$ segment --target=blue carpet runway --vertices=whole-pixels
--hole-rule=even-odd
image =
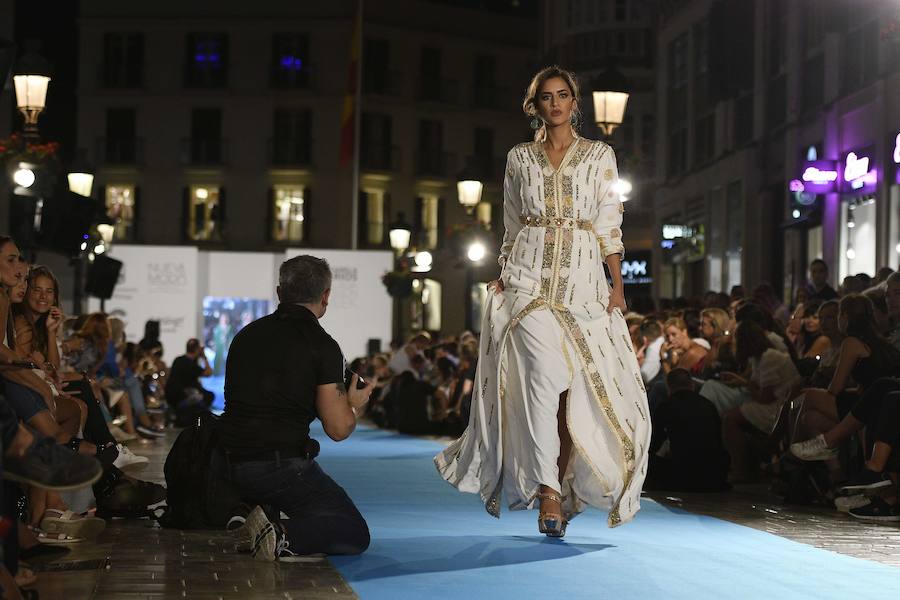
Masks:
[[[727,522],[669,509],[646,499],[634,522],[615,529],[606,528],[605,514],[591,509],[573,521],[564,541],[550,540],[536,533],[536,511],[504,513],[499,521],[487,515],[477,496],[458,493],[440,478],[431,462],[440,444],[379,430],[361,428],[347,441],[337,444],[326,439],[320,427],[313,432],[322,443],[321,465],[350,493],[370,525],[373,545],[359,557],[332,557],[332,562],[363,600],[389,600],[427,598],[473,600],[519,598],[664,598],[668,599],[743,598],[896,598],[900,592],[900,569],[825,551]]]

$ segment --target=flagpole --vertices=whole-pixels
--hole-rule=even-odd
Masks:
[[[358,0],[356,19],[359,20],[354,25],[354,30],[358,37],[354,42],[357,46],[357,63],[355,87],[353,149],[352,167],[351,228],[351,249],[355,250],[358,248],[359,224],[360,153],[361,139],[360,133],[361,119],[363,52],[363,0]]]

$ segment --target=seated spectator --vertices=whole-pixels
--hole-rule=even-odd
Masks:
[[[891,329],[889,333],[889,340],[894,347],[900,350],[900,272],[893,272],[887,277],[885,285],[885,298],[891,323]]]
[[[704,362],[704,369],[700,375],[700,379],[708,379],[725,368],[733,369],[734,358],[731,341],[731,321],[727,312],[719,308],[708,308],[701,311],[701,335],[710,345],[711,350],[708,357]]]
[[[865,289],[863,282],[857,275],[847,275],[842,281],[840,288],[840,293],[841,297],[862,293]]]
[[[855,294],[841,298],[839,309],[839,327],[846,336],[841,345],[834,374],[827,389],[809,388],[803,390],[804,395],[800,417],[802,433],[807,438],[813,438],[837,425],[848,413],[863,391],[876,380],[885,377],[897,376],[900,365],[900,352],[889,343],[877,330],[873,304],[866,296]],[[852,387],[851,381],[856,383],[856,387]]]
[[[769,436],[775,428],[782,406],[791,396],[795,387],[799,384],[800,376],[789,354],[774,349],[765,332],[757,323],[748,320],[740,323],[735,333],[735,351],[738,365],[749,369],[749,377],[730,372],[723,372],[720,377],[723,383],[730,386],[743,388],[749,396],[749,400],[725,413],[723,420],[723,432],[726,447],[732,459],[730,478],[732,482],[749,480],[753,475],[750,466],[750,437],[754,432]]]
[[[839,354],[839,350],[844,338],[838,325],[839,302],[835,300],[830,300],[823,303],[816,312],[822,334],[829,339],[828,347],[819,356],[817,368],[808,379],[808,387],[827,387],[833,376]]]
[[[708,351],[711,347],[710,343],[702,336],[701,329],[701,319],[699,310],[693,308],[689,308],[682,311],[681,317],[687,326],[688,334],[691,340]]]
[[[687,325],[683,319],[677,317],[668,319],[665,323],[664,332],[667,341],[661,345],[660,358],[663,370],[666,374],[674,368],[684,368],[693,374],[697,374],[703,369],[703,363],[707,355],[708,351],[692,339],[689,334]]]
[[[423,352],[426,347],[428,347],[431,341],[431,335],[424,331],[416,334],[401,348],[394,352],[389,364],[391,371],[395,374],[399,374],[407,370],[414,371],[412,364],[413,357]]]
[[[160,338],[160,322],[157,320],[148,320],[145,324],[145,331],[144,336],[139,342],[140,349],[149,354],[157,356],[161,358],[163,355],[163,347]]]
[[[640,365],[641,375],[647,389],[656,382],[662,372],[661,367],[660,350],[665,341],[661,325],[655,317],[648,317],[642,321],[640,327],[641,345],[638,350],[637,354]]]
[[[888,266],[883,267],[879,268],[873,281],[871,285],[879,285],[887,282],[890,276],[895,272],[892,268]]]
[[[200,378],[212,376],[213,372],[198,339],[192,338],[187,342],[185,354],[178,357],[174,360],[170,368],[165,390],[167,401],[179,416],[179,420],[184,421],[181,417],[183,414],[188,423],[193,420],[193,414],[198,410],[208,410],[214,400],[214,393],[202,387]]]
[[[658,407],[652,421],[652,436],[646,489],[706,492],[720,491],[726,487],[729,459],[723,447],[720,419],[715,407],[707,400],[695,392],[691,374],[683,369],[674,369],[665,376],[670,398]],[[659,455],[667,442],[668,450],[663,457]]]
[[[890,467],[896,472],[900,463],[891,451],[900,444],[900,378],[883,378],[873,382],[840,423],[825,432],[805,441],[792,444],[790,448],[792,454],[805,461],[834,460],[838,454],[838,447],[864,428],[872,434],[873,440],[871,457],[866,461],[863,470],[842,487],[842,491],[853,493],[864,493],[890,486],[892,482],[885,472]],[[892,507],[888,514],[899,515]],[[883,505],[880,512],[885,512]],[[890,458],[894,459],[889,466]]]
[[[824,260],[816,258],[809,264],[809,272],[810,278],[807,287],[807,300],[817,299],[823,301],[834,300],[839,298],[838,293],[828,284],[829,274],[829,269],[827,264]]]
[[[876,287],[867,289],[861,294],[869,299],[872,303],[874,310],[873,314],[875,321],[876,330],[885,337],[889,336],[892,328],[892,324],[886,299],[886,286],[882,287]]]

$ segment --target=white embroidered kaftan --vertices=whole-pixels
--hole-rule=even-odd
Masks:
[[[516,145],[508,154],[504,186],[504,236],[500,259],[505,290],[499,295],[490,294],[485,306],[476,379],[469,424],[464,434],[434,459],[441,476],[461,491],[479,493],[489,513],[499,517],[502,492],[512,510],[534,508],[540,484],[559,489],[557,412],[560,394],[568,389],[566,421],[574,444],[562,487],[564,513],[569,520],[589,505],[609,509],[608,525],[613,526],[629,521],[639,509],[639,499],[646,469],[651,427],[645,391],[625,320],[620,311],[606,312],[609,292],[602,261],[611,253],[624,254],[621,229],[623,207],[613,188],[617,175],[614,151],[605,143],[576,137],[556,171],[539,142]]]

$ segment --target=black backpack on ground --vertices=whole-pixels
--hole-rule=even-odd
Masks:
[[[217,430],[218,418],[208,411],[197,417],[192,426],[185,429],[179,434],[166,459],[164,472],[168,490],[166,511],[159,520],[162,527],[184,529],[224,528],[229,518],[240,511],[241,502],[238,494],[226,477],[211,466],[214,453],[219,452]]]

